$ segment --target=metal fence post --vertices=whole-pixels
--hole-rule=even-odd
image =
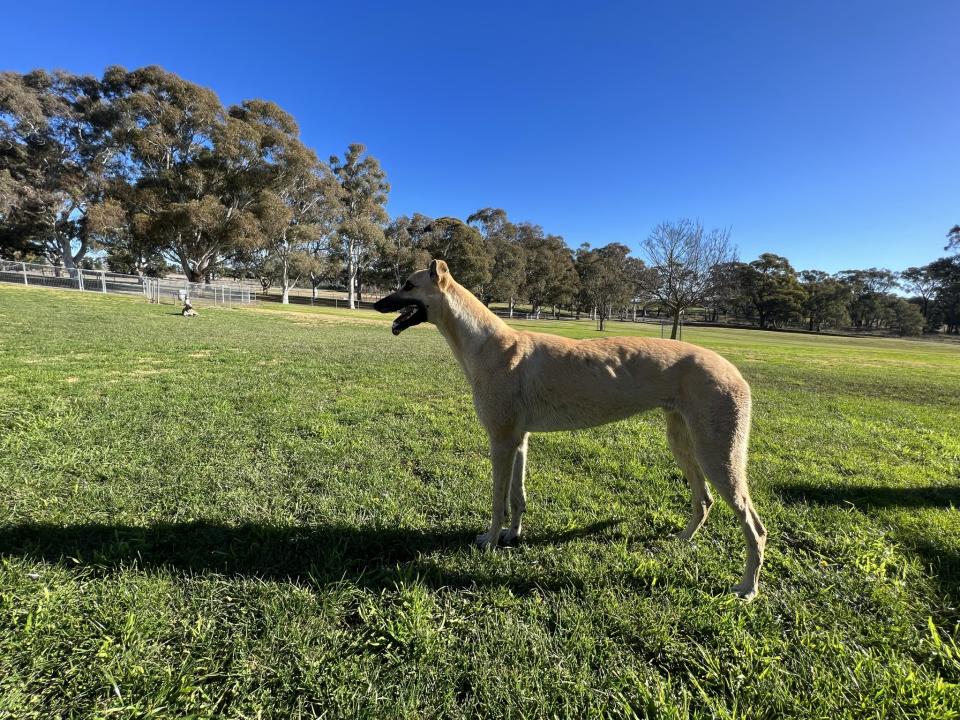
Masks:
[[[24,285],[28,285],[28,279],[26,267],[26,263],[25,262],[21,262],[24,281]]]

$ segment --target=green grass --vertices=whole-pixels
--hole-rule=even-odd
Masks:
[[[960,348],[930,343],[819,337],[713,329],[687,329],[684,339],[718,349],[739,366],[754,389],[755,411],[750,470],[754,499],[770,533],[760,598],[746,605],[724,593],[742,571],[744,542],[730,512],[719,504],[694,545],[664,539],[686,521],[689,495],[665,444],[662,416],[653,414],[588,432],[539,435],[531,438],[527,543],[515,549],[483,554],[468,545],[487,520],[489,488],[485,440],[459,369],[435,329],[424,325],[394,339],[380,315],[306,308],[206,309],[193,321],[136,300],[0,286],[0,718],[103,717],[624,717],[960,718]],[[593,323],[528,322],[516,325],[594,338]],[[659,328],[611,323],[611,333],[659,334]]]

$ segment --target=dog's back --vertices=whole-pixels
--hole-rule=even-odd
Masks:
[[[507,367],[495,370],[514,376],[517,390],[522,397],[522,424],[533,430],[565,430],[589,427],[625,418],[646,410],[661,408],[684,412],[685,398],[694,396],[701,405],[705,394],[749,396],[749,388],[735,367],[715,352],[691,344],[666,340],[621,337],[578,341],[541,333],[517,333],[515,356],[520,356]]]

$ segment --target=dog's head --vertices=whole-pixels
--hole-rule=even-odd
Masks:
[[[442,260],[432,260],[429,270],[423,270],[413,273],[401,289],[375,303],[374,309],[382,313],[401,311],[392,326],[392,333],[396,335],[408,328],[426,321],[435,322],[435,316],[431,318],[431,312],[436,313],[447,285],[452,281],[447,264]]]

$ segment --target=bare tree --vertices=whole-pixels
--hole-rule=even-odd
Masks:
[[[728,230],[714,229],[707,232],[699,221],[682,219],[674,223],[665,222],[657,225],[641,245],[654,270],[650,292],[671,315],[673,321],[671,338],[676,339],[681,314],[688,308],[704,303],[710,295],[716,274],[713,269],[718,265],[733,260],[735,253],[730,243]]]

